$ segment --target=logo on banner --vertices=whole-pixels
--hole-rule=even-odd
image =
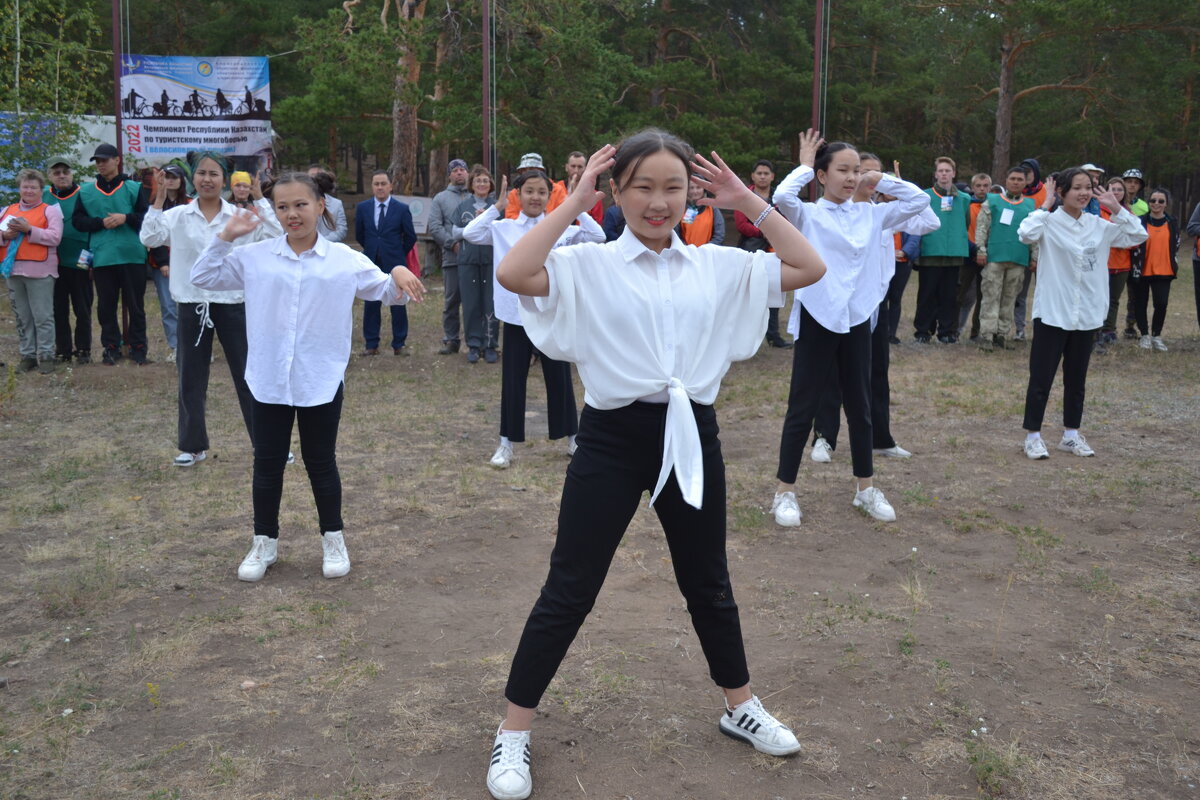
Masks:
[[[200,61],[197,66],[197,72],[201,75],[207,77],[212,74],[213,68],[209,62],[205,61]]]

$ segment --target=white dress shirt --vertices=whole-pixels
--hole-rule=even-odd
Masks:
[[[878,257],[881,230],[894,229],[929,206],[928,196],[913,184],[884,174],[876,190],[895,197],[895,201],[880,204],[848,201],[838,204],[821,197],[814,203],[803,203],[798,194],[816,175],[811,167],[800,165],[777,186],[773,201],[781,213],[809,239],[826,264],[827,270],[821,280],[798,291],[787,328],[794,337],[799,332],[800,304],[825,328],[835,333],[848,333],[851,327],[869,319],[885,296],[888,282],[882,279],[883,265]]]
[[[331,242],[343,242],[348,234],[348,224],[343,201],[331,195],[325,194],[324,198],[326,209],[335,222],[332,229],[325,223],[324,217],[318,217],[317,229],[319,234]]]
[[[1102,326],[1109,307],[1109,279],[1107,267],[1110,247],[1129,248],[1146,241],[1148,235],[1140,220],[1124,207],[1109,220],[1084,212],[1075,220],[1061,207],[1053,212],[1038,209],[1027,216],[1018,227],[1018,237],[1023,244],[1039,246],[1032,319],[1041,319],[1044,324],[1067,330],[1093,330]]]
[[[204,289],[245,292],[248,355],[245,378],[254,398],[263,403],[309,407],[331,402],[344,378],[351,350],[353,299],[383,301],[385,305],[406,304],[408,293],[398,292],[393,281],[362,253],[318,236],[314,248],[297,255],[288,244],[285,235],[239,248],[214,236],[192,269],[192,282]]]
[[[768,306],[781,306],[780,261],[774,253],[745,251],[716,245],[685,246],[676,234],[661,255],[648,250],[627,227],[618,239],[608,244],[585,244],[553,250],[545,264],[551,283],[548,297],[520,297],[522,321],[532,344],[551,358],[575,362],[585,388],[585,403],[602,411],[623,407],[637,400],[667,399],[662,465],[651,505],[674,469],[684,500],[697,509],[702,506],[704,481],[700,438],[689,399],[704,405],[712,405],[731,362],[754,356],[766,331]]]
[[[462,238],[475,245],[491,245],[493,249],[493,300],[495,316],[507,324],[519,325],[523,324],[519,313],[517,296],[495,280],[495,271],[502,259],[519,239],[535,225],[546,217],[544,213],[533,219],[520,212],[516,219],[502,219],[494,204],[472,220],[462,231]],[[605,237],[602,229],[586,211],[577,218],[579,225],[569,226],[554,244],[554,248],[585,242],[604,243]]]
[[[237,208],[222,198],[220,210],[211,221],[207,220],[197,201],[174,207],[165,211],[151,207],[145,216],[139,235],[142,244],[148,247],[171,246],[169,281],[171,296],[178,303],[215,303],[236,304],[245,301],[241,290],[220,292],[203,290],[194,285],[190,278],[192,267],[208,244],[222,230]],[[269,200],[262,198],[254,203],[262,222],[255,230],[234,242],[235,247],[280,236],[283,232]]]

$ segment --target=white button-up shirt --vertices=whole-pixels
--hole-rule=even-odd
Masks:
[[[1123,208],[1109,220],[1084,212],[1075,220],[1061,207],[1053,212],[1038,209],[1027,216],[1018,227],[1018,237],[1023,244],[1039,246],[1032,318],[1065,330],[1091,330],[1102,327],[1109,306],[1109,279],[1107,267],[1110,247],[1133,248],[1146,240],[1147,233],[1139,219]]]
[[[204,289],[245,292],[248,355],[245,379],[255,399],[264,403],[309,407],[331,402],[344,378],[349,359],[352,339],[352,309],[355,298],[382,302],[386,305],[406,304],[409,296],[397,290],[390,276],[384,273],[362,253],[319,236],[313,248],[297,255],[288,244],[285,235],[270,240],[237,247],[214,236],[192,268],[192,282]]]
[[[222,230],[229,219],[238,209],[222,198],[220,210],[211,221],[207,220],[197,201],[174,207],[165,211],[151,207],[145,216],[139,235],[142,244],[148,247],[171,246],[169,281],[171,296],[178,303],[243,303],[243,291],[216,292],[200,289],[191,282],[191,268],[212,239]],[[269,200],[262,198],[254,204],[262,222],[255,230],[235,241],[234,245],[239,246],[280,236],[283,232]]]
[[[493,303],[496,317],[507,324],[519,325],[523,324],[519,313],[517,296],[495,280],[495,269],[513,246],[528,230],[545,218],[545,213],[533,219],[520,212],[516,219],[502,219],[494,204],[477,216],[463,229],[462,236],[468,242],[478,245],[491,245],[493,249]],[[579,225],[572,225],[555,241],[554,248],[585,242],[600,243],[605,241],[604,231],[587,212],[577,218]]]
[[[689,399],[704,405],[712,405],[731,362],[754,356],[766,331],[767,306],[781,306],[780,261],[774,253],[746,251],[714,245],[689,246],[673,234],[671,246],[658,255],[645,247],[628,228],[616,241],[605,244],[585,244],[553,250],[545,264],[551,283],[548,297],[520,297],[521,316],[531,342],[551,358],[575,362],[585,389],[585,403],[604,411],[665,394],[667,409],[661,471],[650,503],[654,502],[673,469],[685,501],[699,509],[703,499],[703,470],[700,438]]]
[[[821,197],[814,203],[803,203],[798,194],[816,175],[811,167],[800,165],[777,186],[773,200],[779,211],[809,239],[826,264],[827,270],[821,280],[798,291],[788,326],[793,336],[799,331],[800,303],[827,330],[842,333],[870,318],[886,294],[887,282],[882,277],[883,264],[878,255],[881,231],[897,228],[929,206],[928,197],[915,184],[885,175],[876,190],[895,197],[896,201],[880,204],[848,201],[838,204]]]

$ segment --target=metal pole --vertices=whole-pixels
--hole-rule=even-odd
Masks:
[[[821,132],[821,93],[824,41],[824,8],[826,0],[816,0],[816,15],[814,28],[813,49],[814,61],[812,87],[812,108],[811,127],[816,131]],[[809,191],[809,199],[815,202],[817,195],[817,181],[810,182]]]
[[[15,9],[16,46],[14,76],[14,81],[17,137],[20,152],[24,156],[24,144],[23,127],[21,119],[20,73],[21,45],[21,29],[20,0],[16,0]]]
[[[491,154],[492,145],[491,140],[491,41],[492,35],[490,5],[492,0],[482,0],[482,29],[483,33],[482,52],[483,71],[482,80],[482,155],[484,167],[490,171],[493,169]]]
[[[123,154],[122,144],[121,67],[121,40],[119,0],[112,0],[113,58],[113,92],[116,128],[116,147],[119,153]],[[125,166],[122,159],[122,170]]]

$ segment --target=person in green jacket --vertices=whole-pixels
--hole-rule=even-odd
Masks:
[[[1015,299],[1021,287],[1026,269],[1036,264],[1036,246],[1027,245],[1018,240],[1017,231],[1022,221],[1037,208],[1034,199],[1023,194],[1026,181],[1024,169],[1017,166],[1009,169],[1006,176],[1004,195],[989,194],[982,205],[976,221],[975,242],[977,246],[976,263],[983,267],[980,309],[980,330],[979,347],[985,351],[991,351],[996,347],[1011,349],[1010,329],[1013,324]]]
[[[958,279],[963,260],[969,256],[970,241],[967,233],[970,215],[970,196],[955,186],[956,165],[952,158],[941,156],[934,161],[935,185],[927,190],[933,212],[939,220],[940,228],[922,237],[920,254],[918,258],[918,298],[914,324],[916,341],[927,344],[936,333],[939,343],[956,343],[957,308],[956,303]]]
[[[63,236],[58,246],[59,276],[55,284],[53,301],[56,337],[56,357],[61,362],[70,362],[73,356],[78,364],[90,364],[92,344],[92,307],[94,296],[90,268],[80,265],[80,257],[83,250],[87,249],[89,237],[74,226],[72,218],[81,187],[75,181],[71,162],[64,157],[53,157],[46,164],[51,183],[43,192],[44,203],[61,206],[64,220]],[[70,323],[70,314],[73,309],[75,316],[74,337]]]

